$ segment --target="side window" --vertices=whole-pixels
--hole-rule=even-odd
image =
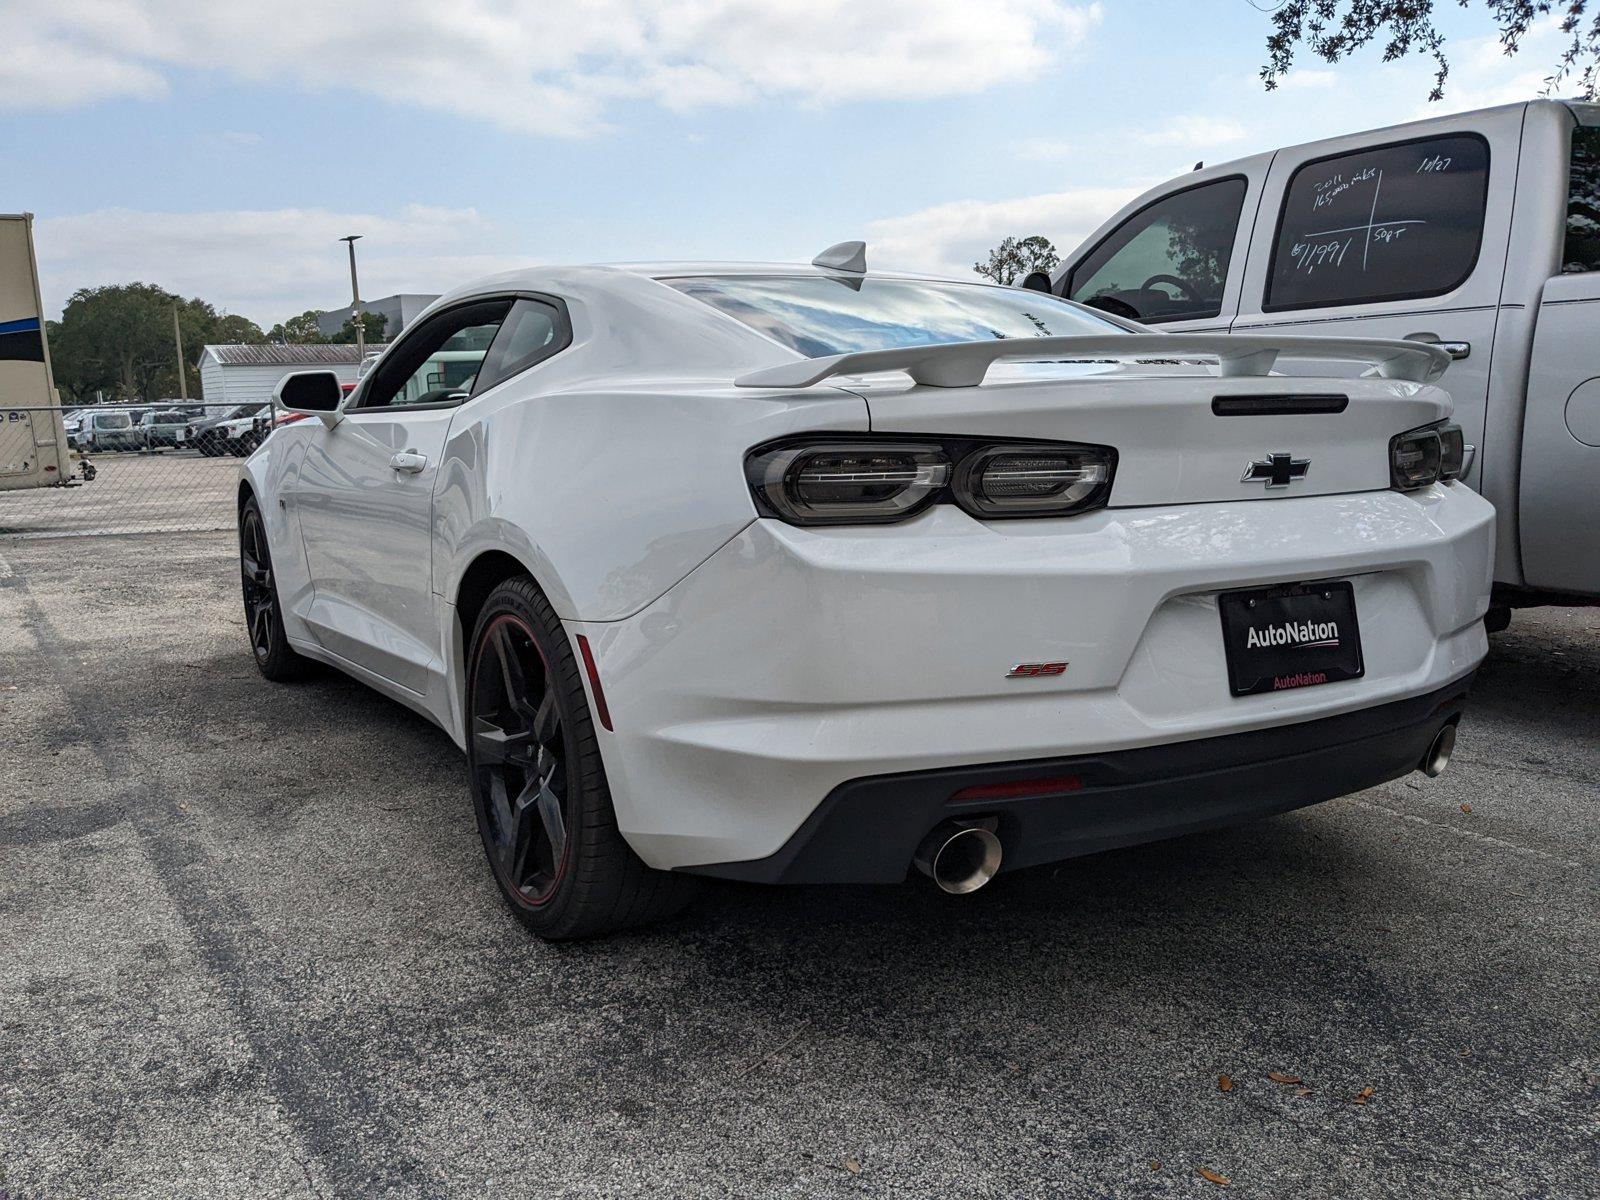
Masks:
[[[1214,317],[1221,313],[1224,286],[1247,186],[1244,178],[1234,177],[1197,186],[1162,198],[1130,217],[1107,237],[1073,270],[1064,290],[1067,298],[1148,323]]]
[[[405,334],[367,380],[357,407],[363,409],[461,402],[471,394],[482,365],[513,303],[508,298],[476,302],[440,313]]]
[[[1482,235],[1489,169],[1489,146],[1480,136],[1461,134],[1378,147],[1303,164],[1290,178],[1280,215],[1263,309],[1271,311],[1419,298],[1449,293],[1467,280],[1475,266]]]
[[[517,300],[502,325],[479,371],[473,393],[479,394],[563,349],[571,341],[563,315],[554,305],[525,298]]]
[[[1570,170],[1562,273],[1574,273],[1600,270],[1600,128],[1578,127],[1572,132]]]

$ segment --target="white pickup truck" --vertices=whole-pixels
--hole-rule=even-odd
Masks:
[[[1499,513],[1495,602],[1490,627],[1503,626],[1512,607],[1546,603],[1600,604],[1600,105],[1540,100],[1486,109],[1295,146],[1197,170],[1152,189],[1117,213],[1066,259],[1049,281],[1053,292],[1171,331],[1283,332],[1415,339],[1441,343],[1454,359],[1441,382],[1455,399],[1456,418],[1477,450],[1466,479],[1494,503]],[[1285,364],[1285,370],[1326,375],[1350,368],[1329,364]]]

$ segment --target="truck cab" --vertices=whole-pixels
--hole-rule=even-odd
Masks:
[[[1600,603],[1600,246],[1600,105],[1540,100],[1463,113],[1290,147],[1203,169],[1153,188],[1115,215],[1066,258],[1051,279],[1056,293],[1165,330],[1406,338],[1439,343],[1453,359],[1441,383],[1453,396],[1457,420],[1476,449],[1466,476],[1499,510],[1496,567],[1497,604]],[[1305,362],[1284,369],[1326,375],[1350,368]]]

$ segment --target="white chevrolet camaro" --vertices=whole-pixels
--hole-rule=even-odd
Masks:
[[[244,466],[239,495],[244,598],[254,657],[268,679],[285,679],[317,659],[436,720],[464,750],[479,829],[500,891],[528,927],[551,939],[591,935],[673,912],[699,875],[778,883],[897,882],[919,867],[949,892],[973,891],[996,873],[1313,804],[1445,762],[1485,640],[1495,519],[1489,504],[1455,480],[1467,451],[1436,379],[1449,359],[1439,348],[1410,342],[1154,333],[1039,291],[863,270],[859,244],[845,244],[806,266],[698,264],[527,269],[482,280],[444,297],[401,335],[348,398],[331,372],[297,372],[279,385],[282,405],[313,418],[279,426]],[[1317,376],[1272,374],[1288,358],[1318,361]]]

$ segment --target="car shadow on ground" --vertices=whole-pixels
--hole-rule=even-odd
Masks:
[[[983,891],[968,897],[948,897],[909,867],[905,883],[870,887],[828,886],[770,887],[707,879],[695,907],[674,922],[645,936],[667,936],[692,950],[702,942],[712,949],[707,967],[742,979],[759,944],[776,940],[792,963],[814,948],[825,971],[836,969],[840,952],[884,956],[923,955],[929,972],[989,970],[1017,952],[1039,957],[1038,938],[1049,938],[1048,957],[1084,963],[1100,951],[1115,956],[1123,938],[1139,938],[1145,954],[1182,963],[1200,931],[1228,925],[1237,943],[1268,929],[1368,942],[1379,922],[1361,925],[1360,900],[1383,892],[1402,905],[1406,888],[1391,877],[1397,868],[1386,833],[1381,843],[1339,821],[1340,800],[1275,817],[1001,875]],[[1593,744],[1600,724],[1600,646],[1570,640],[1558,647],[1518,636],[1516,630],[1494,638],[1469,706],[1461,745],[1472,754],[1474,724],[1535,721],[1552,744]],[[452,762],[462,772],[460,791],[442,797],[427,819],[452,822],[473,833],[462,757],[444,734],[425,719],[329,669],[305,686],[316,704],[343,711],[381,708],[384,736],[420,749],[436,768]],[[1433,783],[1413,776],[1412,795],[1425,797]],[[1520,762],[1545,762],[1532,748]],[[513,945],[524,941],[520,927],[512,928]],[[563,951],[582,956],[581,945]]]

